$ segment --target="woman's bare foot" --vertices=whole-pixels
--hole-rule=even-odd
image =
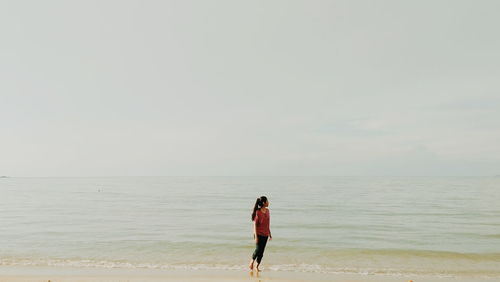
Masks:
[[[249,265],[249,269],[252,270],[253,270],[254,264],[254,260],[251,260]]]
[[[257,264],[256,268],[257,272],[261,272],[261,270],[259,268],[259,264]]]

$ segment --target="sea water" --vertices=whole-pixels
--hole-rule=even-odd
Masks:
[[[273,241],[268,241],[261,267],[273,271],[284,271],[402,275],[468,276],[500,277],[500,178],[496,177],[111,177],[89,178],[0,178],[0,265],[117,268],[184,269],[246,269],[255,246],[252,233],[251,212],[257,197],[264,195],[269,199]]]

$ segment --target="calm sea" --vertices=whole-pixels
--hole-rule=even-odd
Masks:
[[[264,195],[270,199],[272,240],[268,243],[262,265],[263,269],[308,272],[385,274],[396,275],[477,276],[500,277],[500,178],[496,177],[193,177],[43,178],[15,178],[0,178],[0,265],[36,265],[117,268],[210,269],[238,269],[245,270],[254,247],[250,214],[257,197]]]

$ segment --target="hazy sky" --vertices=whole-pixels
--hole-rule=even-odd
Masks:
[[[25,176],[204,175],[500,175],[500,1],[185,1],[13,1],[0,1],[0,175]]]

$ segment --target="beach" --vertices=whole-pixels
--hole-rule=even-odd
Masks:
[[[466,282],[473,281],[482,282],[499,281],[495,278],[461,277],[409,276],[372,275],[352,274],[327,274],[313,273],[264,271],[259,274],[245,271],[232,271],[228,270],[220,271],[213,271],[199,270],[195,271],[177,270],[160,271],[156,270],[94,269],[41,267],[0,267],[0,281],[27,282],[46,282],[50,280],[52,282],[136,282],[185,281],[214,282],[218,281],[277,282],[335,281],[344,282],[406,282],[410,281],[417,282],[421,281],[430,282]]]
[[[72,282],[123,281],[238,281],[463,282],[500,281],[500,35],[500,1],[226,1],[92,1],[0,1],[1,34],[0,55],[0,225],[0,281]],[[249,273],[251,260],[258,262],[262,273]]]
[[[500,35],[500,1],[192,1],[92,1],[1,1],[0,93],[0,282],[217,281],[471,282],[500,281]],[[262,273],[248,272],[252,261],[258,263]]]

